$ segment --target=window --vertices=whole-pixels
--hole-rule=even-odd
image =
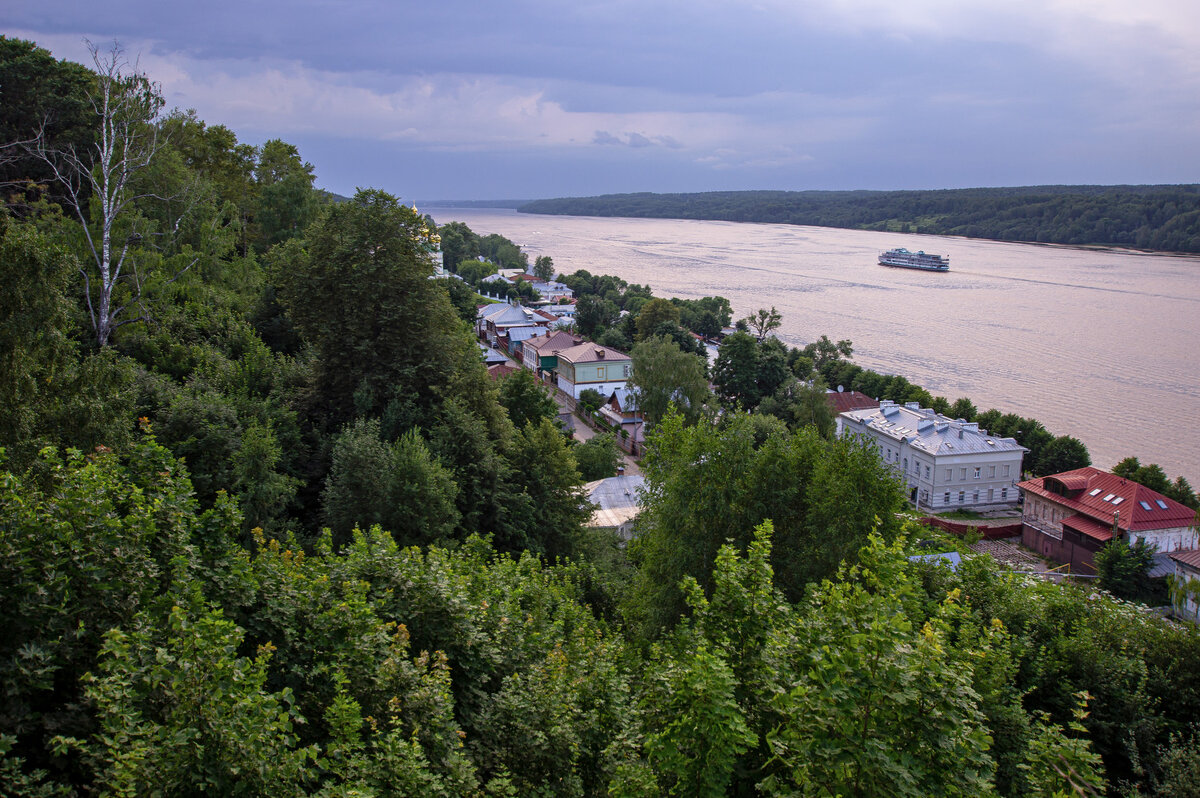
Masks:
[[[993,465],[989,467],[989,475],[988,473],[989,478],[994,478],[996,474],[996,467]]]
[[[925,478],[928,479],[930,478],[931,472],[930,466],[927,465],[925,468]]]
[[[903,465],[904,470],[907,471],[908,467],[908,462],[907,458],[904,458]]]
[[[1002,477],[1010,477],[1010,465],[1002,465]]]
[[[960,479],[962,480],[966,480],[967,478],[967,469],[964,467],[960,469]]]
[[[946,482],[952,481],[953,477],[953,469],[947,467],[946,472]]]
[[[598,380],[604,380],[606,376],[606,366],[596,366],[596,376]]]
[[[944,497],[944,504],[949,504],[951,499],[951,495],[950,492],[945,492]]]
[[[994,501],[994,491],[993,487],[988,489],[988,494],[987,498],[988,502]]]
[[[623,376],[627,378],[631,376],[631,364],[625,364],[623,368]]]
[[[973,503],[978,503],[980,494],[978,490],[975,490],[973,496]]]
[[[975,467],[973,473],[973,479],[980,479],[981,475],[981,467]]]
[[[1007,489],[1006,487],[1001,489],[1001,499],[1004,500],[1007,498]]]
[[[965,495],[965,491],[959,491],[958,496],[958,500],[959,504],[964,503]]]

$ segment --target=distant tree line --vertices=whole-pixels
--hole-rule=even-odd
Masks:
[[[733,191],[681,194],[636,193],[533,201],[518,208],[522,213],[692,219],[788,224],[960,236],[999,240],[1076,245],[1103,245],[1176,252],[1200,252],[1200,185],[1089,186],[1048,186],[911,191]]]

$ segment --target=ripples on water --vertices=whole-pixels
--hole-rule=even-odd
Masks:
[[[736,318],[772,304],[784,314],[779,338],[796,347],[825,334],[854,341],[856,363],[881,372],[901,374],[937,395],[970,397],[981,410],[993,407],[1039,419],[1055,434],[1072,434],[1086,443],[1097,466],[1108,467],[1129,454],[1162,465],[1171,476],[1184,475],[1200,487],[1200,267],[1198,258],[820,228],[719,222],[536,216],[501,210],[434,209],[437,222],[462,221],[478,234],[500,233],[522,246],[531,255],[551,255],[560,273],[582,269],[651,285],[657,295],[691,298],[717,294],[730,298]],[[951,272],[930,273],[877,266],[878,252],[897,246],[949,255]]]

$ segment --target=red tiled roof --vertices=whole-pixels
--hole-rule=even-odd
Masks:
[[[500,363],[488,367],[487,370],[490,376],[494,381],[520,370],[516,367],[512,366],[507,363]]]
[[[860,392],[854,391],[846,392],[829,392],[825,394],[826,400],[835,414],[856,410],[874,408],[879,407],[879,402]]]
[[[1169,553],[1170,558],[1194,570],[1200,571],[1200,549],[1184,549]]]
[[[1074,529],[1087,536],[1102,542],[1111,540],[1113,536],[1111,524],[1106,525],[1083,515],[1076,515],[1063,519],[1062,526]]]
[[[1018,483],[1017,488],[1046,499],[1075,512],[1087,516],[1106,527],[1111,527],[1114,515],[1119,513],[1119,528],[1126,531],[1144,531],[1191,526],[1196,518],[1196,513],[1185,506],[1135,482],[1089,466],[1083,468]]]

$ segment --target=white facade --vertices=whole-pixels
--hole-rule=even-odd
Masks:
[[[975,509],[1015,504],[1020,496],[1015,484],[1020,480],[1022,459],[1026,450],[1010,438],[990,436],[975,423],[950,419],[915,403],[900,405],[885,399],[878,407],[840,413],[837,420],[838,435],[859,435],[872,442],[880,456],[903,481],[907,499],[918,507],[934,510]]]

